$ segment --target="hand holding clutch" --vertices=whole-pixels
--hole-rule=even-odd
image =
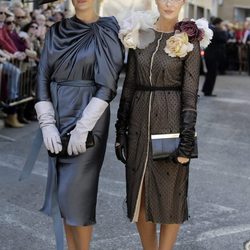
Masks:
[[[108,103],[105,101],[95,97],[93,97],[83,111],[81,119],[78,120],[75,127],[70,133],[71,134],[67,150],[69,155],[73,155],[71,154],[77,155],[85,152],[86,150],[86,143],[89,131],[92,131],[98,121],[108,106]]]
[[[43,136],[43,140],[46,148],[52,153],[58,154],[62,149],[62,145],[60,136],[58,130],[55,125],[51,124],[51,125],[46,126],[42,128],[41,128]]]
[[[71,131],[70,134],[71,135],[70,138],[68,146],[68,153],[71,157],[72,154],[77,155],[86,152],[86,144],[88,133],[88,131],[84,132],[76,128]]]

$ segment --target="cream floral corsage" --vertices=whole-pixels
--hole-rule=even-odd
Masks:
[[[181,57],[179,58],[185,57],[188,53],[192,51],[194,47],[193,42],[197,39],[200,43],[200,45],[203,49],[207,47],[210,43],[213,36],[213,33],[211,29],[209,29],[208,22],[204,19],[198,19],[197,21],[193,20],[189,21],[189,20],[178,22],[175,26],[175,35],[169,38],[166,42],[165,52],[171,57]]]
[[[167,40],[165,49],[163,50],[171,57],[179,57],[181,58],[186,56],[188,52],[192,51],[194,47],[194,45],[193,44],[189,42],[189,39],[187,33],[183,32],[179,33],[177,33],[171,37]]]

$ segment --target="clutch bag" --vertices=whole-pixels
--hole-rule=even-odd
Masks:
[[[151,135],[152,148],[153,160],[159,160],[168,158],[169,156],[174,154],[177,150],[179,146],[180,140],[180,134],[178,133],[173,133],[169,134],[155,134]],[[195,133],[195,135],[194,148],[190,158],[198,158],[198,152],[197,137],[197,133]]]
[[[61,136],[62,150],[58,154],[52,153],[49,151],[48,152],[49,156],[52,157],[69,157],[67,150],[70,137],[70,133],[66,133],[65,135]],[[92,132],[89,132],[87,137],[86,144],[86,148],[90,148],[94,146],[95,144],[94,137]]]

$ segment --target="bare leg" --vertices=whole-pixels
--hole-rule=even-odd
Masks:
[[[77,250],[76,247],[74,237],[72,230],[72,226],[68,225],[64,222],[64,225],[66,236],[68,248],[68,250]]]
[[[160,239],[159,250],[172,250],[176,241],[178,233],[180,228],[180,224],[167,224],[165,225],[161,225],[160,235]]]
[[[91,226],[72,226],[68,225],[64,222],[65,231],[67,240],[68,248],[68,250],[89,250],[89,247],[92,235],[93,227]]]
[[[157,250],[158,248],[157,239],[156,224],[154,224],[150,222],[146,222],[145,215],[145,204],[144,197],[145,197],[144,193],[144,189],[143,188],[141,199],[141,205],[137,224],[137,228],[140,235],[142,245],[144,250]]]
[[[82,227],[78,226],[76,227],[72,227],[72,231],[74,236],[74,240],[76,248],[76,250],[89,250],[90,244],[90,243],[92,236],[93,226],[86,226]]]

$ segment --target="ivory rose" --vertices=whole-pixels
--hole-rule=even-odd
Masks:
[[[192,51],[194,47],[193,44],[189,43],[189,41],[187,33],[183,32],[179,33],[177,33],[173,36],[168,39],[166,43],[165,52],[171,57],[181,57],[179,58],[185,57],[188,53],[188,52]]]

